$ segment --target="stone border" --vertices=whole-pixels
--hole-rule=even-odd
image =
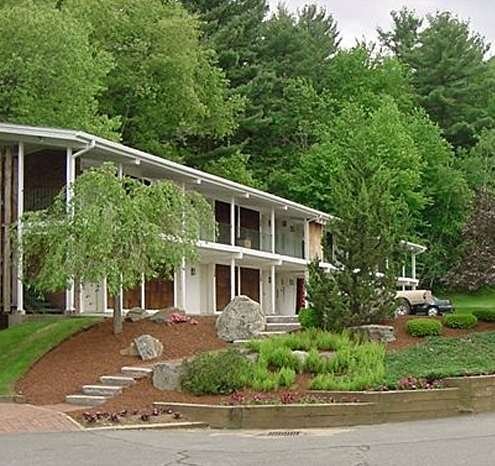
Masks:
[[[0,395],[0,403],[26,403],[26,401],[23,395],[19,395],[17,394],[15,395]]]
[[[450,378],[443,380],[447,388],[428,390],[371,392],[373,391],[345,392],[315,391],[315,395],[322,394],[335,399],[336,403],[328,403],[277,405],[243,405],[231,406],[162,402],[154,403],[162,407],[169,407],[195,421],[203,422],[214,428],[241,429],[288,429],[336,427],[384,423],[437,418],[478,413],[495,410],[495,376],[477,376],[461,378]]]
[[[116,431],[139,430],[148,430],[152,429],[157,430],[189,429],[207,428],[210,426],[203,422],[180,422],[176,423],[160,423],[140,424],[118,425],[105,426],[93,427],[85,427],[78,423],[84,431],[96,432],[101,431]]]

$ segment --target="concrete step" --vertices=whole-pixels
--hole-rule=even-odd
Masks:
[[[258,334],[258,338],[268,338],[276,336],[286,335],[288,333],[284,331],[263,331]]]
[[[267,324],[272,323],[297,323],[299,322],[298,317],[297,315],[292,316],[274,315],[267,315],[266,318],[266,322]]]
[[[76,394],[74,395],[66,395],[65,401],[70,404],[84,406],[95,406],[100,405],[106,402],[110,398],[106,396],[94,395]]]
[[[132,377],[120,375],[113,376],[100,376],[100,380],[102,384],[108,386],[127,387],[135,384],[136,380]]]
[[[95,385],[84,385],[82,388],[82,393],[85,395],[91,395],[104,396],[113,397],[122,393],[122,387],[117,386]]]
[[[153,371],[152,368],[142,367],[133,367],[127,366],[129,367],[122,367],[121,372],[124,376],[131,377],[135,379],[138,379],[147,377],[151,377]]]
[[[302,326],[298,323],[267,323],[266,326],[266,331],[270,332],[277,331],[281,331],[288,332],[296,330],[299,330]]]

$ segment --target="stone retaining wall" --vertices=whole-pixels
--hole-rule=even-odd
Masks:
[[[447,388],[431,390],[375,392],[368,391],[360,392],[315,392],[335,399],[335,403],[329,403],[298,405],[257,405],[221,406],[164,402],[157,405],[170,407],[194,421],[204,422],[215,428],[274,429],[288,429],[334,427],[374,424],[446,417],[495,410],[495,376],[478,376],[480,377],[452,378],[444,380]]]

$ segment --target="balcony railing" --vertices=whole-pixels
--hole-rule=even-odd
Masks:
[[[294,257],[300,258],[304,258],[304,254],[305,248],[303,239],[298,239],[289,237],[284,235],[279,235],[281,236],[276,236],[276,247],[275,249],[278,254]]]
[[[236,239],[236,245],[246,248],[264,251],[267,252],[271,252],[271,234],[266,233],[262,233],[258,230],[246,228],[240,228],[238,236]]]

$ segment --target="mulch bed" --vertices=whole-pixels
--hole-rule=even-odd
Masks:
[[[423,342],[425,338],[418,337],[414,337],[408,334],[406,330],[406,324],[409,319],[419,318],[423,316],[408,316],[404,317],[401,317],[397,319],[384,322],[385,325],[390,325],[394,326],[396,341],[387,344],[387,349],[392,350],[403,349],[409,347],[414,346]],[[483,322],[479,322],[473,329],[453,329],[443,326],[441,334],[442,337],[460,337],[479,332],[495,331],[495,323]],[[441,320],[441,317],[436,317],[437,320]]]
[[[135,337],[145,334],[151,335],[163,342],[164,350],[161,359],[166,360],[191,356],[202,352],[227,347],[226,343],[216,338],[215,317],[197,317],[197,325],[186,323],[169,325],[156,323],[149,321],[125,322],[123,333],[117,336],[113,335],[111,319],[107,319],[65,341],[48,353],[32,367],[26,375],[16,385],[17,393],[25,396],[27,402],[36,405],[50,405],[63,403],[66,395],[80,392],[82,385],[97,383],[100,375],[117,375],[123,366],[143,366],[143,362],[137,357],[120,355],[120,350],[128,347]]]

